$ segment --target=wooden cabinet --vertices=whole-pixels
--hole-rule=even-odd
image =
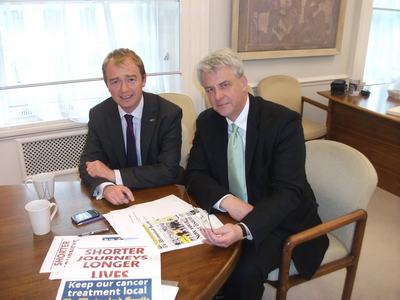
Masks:
[[[387,90],[400,88],[400,84],[394,84],[392,85],[382,85],[370,87],[371,95],[368,97],[361,96],[335,95],[331,95],[329,91],[317,93],[329,99],[329,110],[327,121],[328,132],[327,139],[344,143],[358,150],[366,156],[374,166],[378,175],[378,186],[400,197],[400,117],[393,117],[386,114],[386,109],[400,105],[400,99],[396,99],[388,97]]]

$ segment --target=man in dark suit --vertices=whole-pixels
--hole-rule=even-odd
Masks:
[[[98,199],[105,198],[115,205],[124,204],[135,199],[130,189],[151,187],[178,183],[182,180],[183,168],[179,166],[181,151],[181,128],[182,110],[176,105],[154,94],[141,92],[146,82],[146,75],[143,63],[139,56],[134,52],[128,49],[117,49],[110,53],[104,61],[102,67],[104,80],[112,96],[91,109],[89,114],[88,133],[86,142],[80,161],[79,171],[83,183],[89,186],[91,195]],[[129,147],[136,153],[132,155],[126,155]],[[132,126],[133,135],[126,131],[128,126]],[[131,140],[133,144],[128,141],[128,136],[132,136]]]
[[[219,228],[204,228],[203,233],[207,244],[226,247],[242,239],[246,239],[240,260],[224,287],[225,299],[261,299],[264,289],[263,284],[266,280],[269,272],[279,267],[283,242],[290,235],[321,223],[317,210],[317,204],[311,188],[307,181],[305,171],[305,145],[300,115],[282,106],[248,94],[247,89],[247,80],[244,74],[243,64],[239,57],[231,49],[223,49],[212,53],[200,62],[197,69],[198,79],[208,95],[212,107],[199,115],[197,122],[197,129],[190,154],[184,180],[189,193],[198,204],[207,210],[227,211],[238,223],[225,225]],[[322,260],[328,245],[328,238],[324,236],[294,248],[293,258],[296,268],[302,276],[308,279],[312,277]],[[240,142],[243,152],[240,158],[228,162],[230,137],[232,122],[238,127],[241,138]],[[229,184],[232,176],[231,165],[244,161],[243,182],[243,192],[237,192],[240,183]]]

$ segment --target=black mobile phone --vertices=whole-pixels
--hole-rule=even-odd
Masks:
[[[92,209],[82,212],[81,212],[72,216],[71,217],[72,221],[76,224],[95,218],[100,216],[100,214],[97,210],[93,209]]]

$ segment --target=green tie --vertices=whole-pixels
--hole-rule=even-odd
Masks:
[[[232,123],[232,131],[229,137],[228,144],[228,170],[229,190],[237,197],[245,201],[245,174],[244,165],[243,144],[242,139],[239,132],[236,124]]]

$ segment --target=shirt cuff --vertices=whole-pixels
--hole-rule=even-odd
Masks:
[[[111,185],[115,185],[114,183],[110,182],[105,182],[96,187],[96,188],[93,194],[96,198],[96,200],[100,200],[104,198],[103,193],[105,187]]]
[[[247,239],[249,240],[253,240],[252,234],[251,233],[246,224],[245,224],[241,222],[237,223],[240,224],[244,226],[247,232]]]
[[[224,196],[219,200],[219,201],[214,204],[213,208],[222,212],[226,212],[226,210],[220,207],[220,203],[227,197],[231,195],[232,194],[228,194]]]
[[[115,176],[116,181],[115,182],[116,185],[123,185],[123,182],[122,177],[120,171],[121,170],[114,170]]]

